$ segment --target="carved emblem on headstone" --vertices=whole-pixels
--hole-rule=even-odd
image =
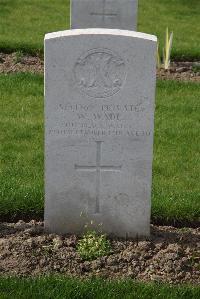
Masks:
[[[92,97],[97,98],[103,98],[111,96],[119,92],[122,87],[126,77],[126,68],[124,60],[117,54],[107,49],[92,49],[80,57],[75,64],[74,68],[74,72],[75,80],[80,90],[86,94]]]

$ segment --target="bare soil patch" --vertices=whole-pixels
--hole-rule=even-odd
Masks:
[[[163,79],[167,79],[183,81],[187,81],[200,82],[200,62],[172,62],[169,70],[167,70],[161,69],[157,70],[157,78]]]
[[[38,56],[33,56],[22,54],[24,53],[17,52],[10,54],[0,53],[0,73],[8,73],[25,72],[38,73],[43,74],[44,67],[44,63],[42,59]],[[161,69],[157,71],[157,77],[161,79],[169,79],[174,80],[189,81],[200,82],[200,62],[172,62],[170,69],[168,70]]]
[[[44,232],[43,223],[32,220],[28,223],[21,221],[15,223],[0,223],[0,274],[9,275],[21,275],[26,276],[30,275],[34,276],[44,274],[61,273],[69,276],[78,277],[90,277],[92,276],[108,278],[132,278],[144,281],[156,281],[172,283],[185,283],[200,284],[200,228],[196,229],[187,228],[181,229],[171,227],[151,226],[151,239],[141,241],[111,239],[112,251],[110,255],[89,262],[81,259],[76,249],[78,237],[74,235],[61,236],[54,234],[48,234]]]
[[[23,55],[25,54],[18,52],[17,52],[10,54],[0,53],[0,73],[6,73],[4,74],[12,73],[23,72],[27,72],[43,74],[44,66],[43,60],[38,56]]]

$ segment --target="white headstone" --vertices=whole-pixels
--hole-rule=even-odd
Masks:
[[[132,31],[105,29],[85,29],[81,30],[72,30],[47,34],[45,38],[45,191],[45,226],[49,231],[59,233],[80,233],[84,231],[84,225],[92,220],[97,227],[101,222],[103,231],[122,237],[148,236],[150,229],[151,190],[154,120],[154,105],[156,70],[156,37],[149,35]]]
[[[138,4],[138,0],[71,0],[71,29],[94,28],[111,28],[129,30],[137,30],[137,18]]]

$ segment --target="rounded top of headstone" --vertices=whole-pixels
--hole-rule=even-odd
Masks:
[[[119,36],[130,37],[147,40],[157,42],[157,37],[153,35],[148,34],[134,31],[125,30],[115,29],[95,28],[90,28],[88,29],[76,29],[61,31],[49,33],[48,32],[45,36],[45,40],[53,39],[55,38],[66,37],[82,35],[108,35]]]

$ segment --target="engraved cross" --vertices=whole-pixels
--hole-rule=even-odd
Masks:
[[[116,17],[117,15],[117,13],[112,13],[106,12],[106,0],[103,0],[103,5],[102,12],[98,13],[99,12],[91,12],[90,15],[93,16],[97,16],[102,17],[103,24],[105,21],[105,17]]]
[[[102,141],[96,141],[97,148],[96,151],[96,165],[90,166],[83,165],[79,165],[75,164],[75,169],[81,171],[87,171],[96,172],[96,196],[95,209],[95,213],[100,213],[100,194],[101,176],[101,172],[108,171],[121,171],[122,165],[117,166],[109,165],[101,165],[101,159],[102,145]]]

